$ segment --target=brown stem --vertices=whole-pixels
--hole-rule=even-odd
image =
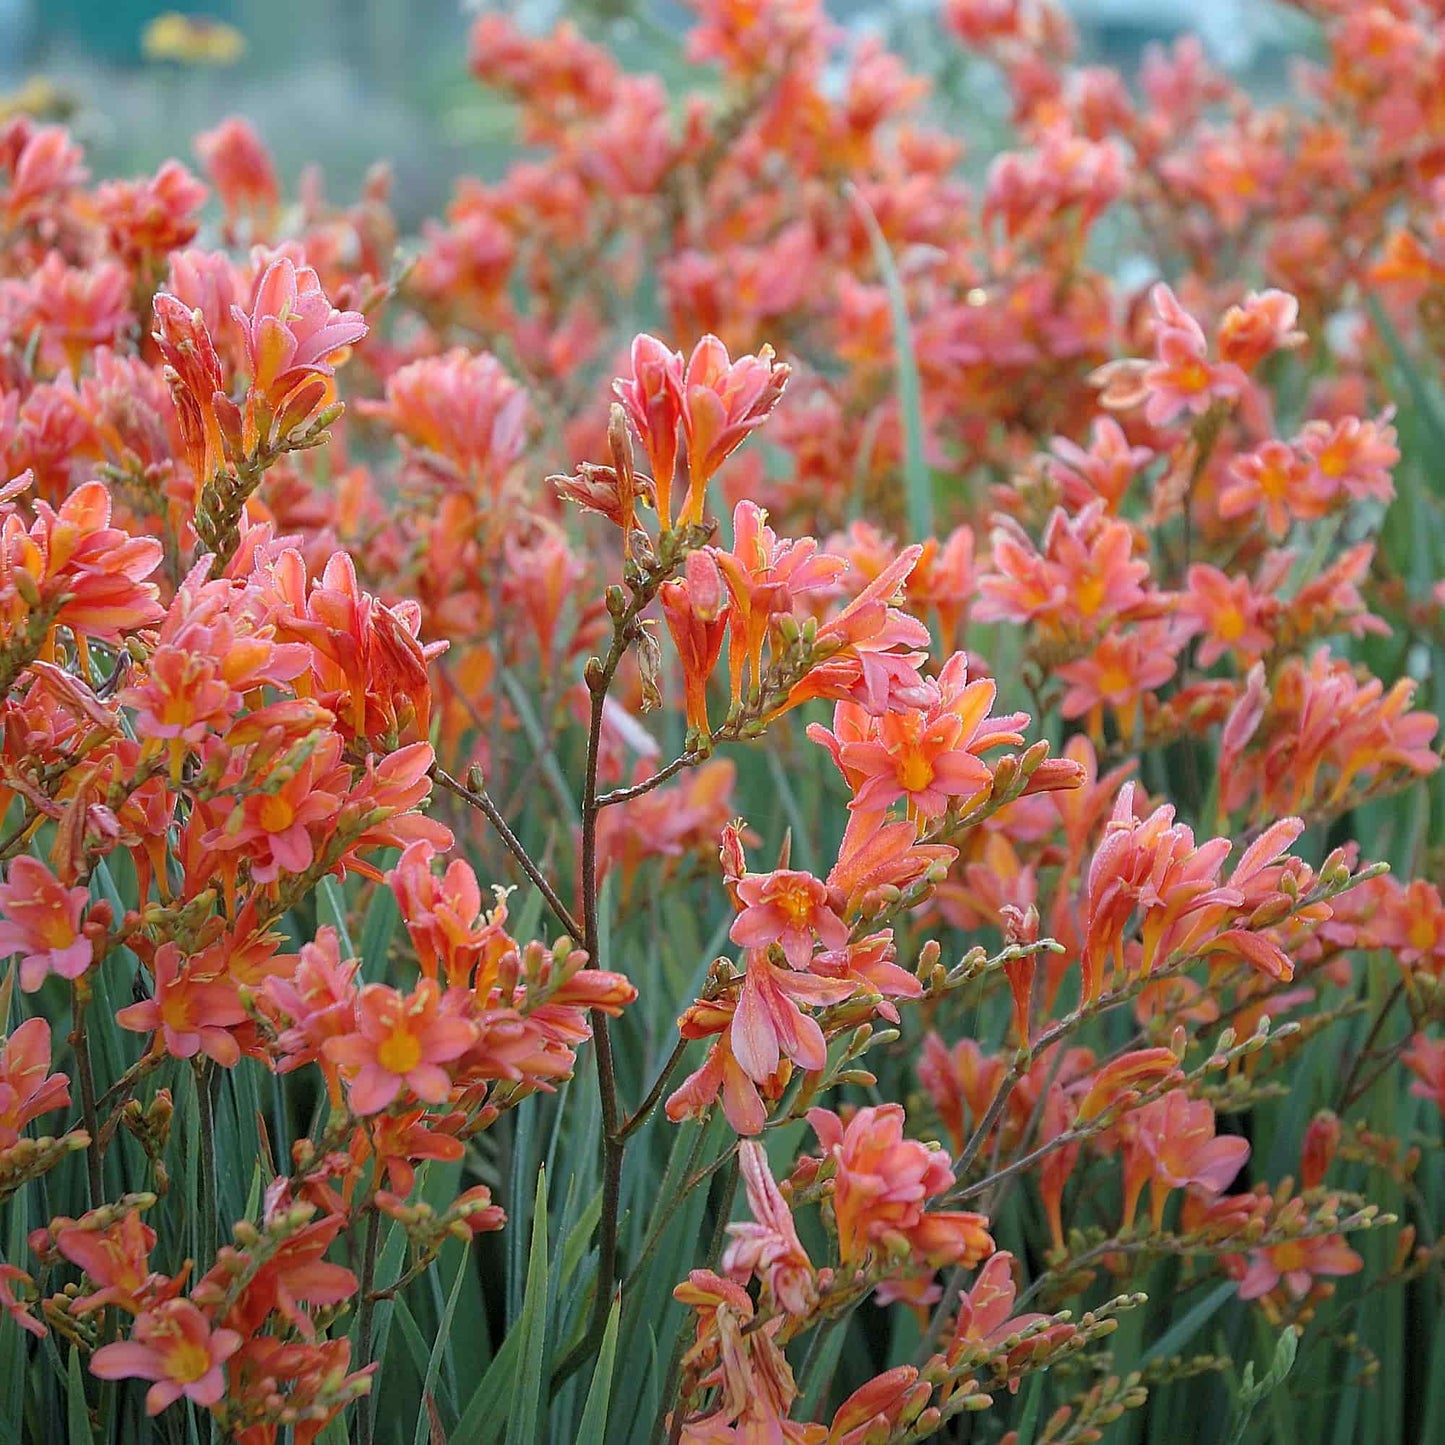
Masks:
[[[1405,985],[1403,980],[1396,983],[1372,1025],[1360,1049],[1354,1058],[1339,1091],[1339,1102],[1336,1109],[1337,1114],[1345,1112],[1365,1091],[1354,1092],[1364,1061],[1376,1042],[1388,1016],[1403,993]],[[1374,1082],[1373,1076],[1368,1082]]]
[[[659,1101],[670,1079],[683,1058],[690,1041],[680,1037],[677,1043],[647,1096],[632,1115],[619,1128],[619,1139],[626,1139],[645,1122]]]
[[[599,809],[628,801],[649,792],[687,767],[702,760],[707,754],[699,749],[689,749],[652,775],[636,784],[614,789],[598,797],[596,802]]]
[[[494,802],[485,791],[477,792],[460,783],[441,767],[433,769],[433,776],[437,783],[484,814],[529,879],[535,885],[566,931],[575,940],[584,940],[584,927],[578,923],[511,829]],[[594,966],[596,958],[589,954]]]

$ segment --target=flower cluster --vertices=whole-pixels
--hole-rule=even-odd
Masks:
[[[1028,1378],[1041,1439],[1090,1441],[1149,1394],[1230,1362],[1135,1360],[1108,1338],[1153,1280],[1212,1285],[1332,1361],[1361,1350],[1347,1279],[1369,1268],[1371,1296],[1435,1270],[1442,1255],[1409,1126],[1445,1114],[1445,908],[1439,883],[1437,696],[1445,627],[1426,467],[1445,306],[1441,5],[1317,3],[1325,63],[1301,72],[1307,101],[1255,102],[1187,40],[1147,55],[1137,81],[1076,61],[1073,30],[1053,0],[947,0],[948,33],[1000,76],[1009,139],[970,190],[936,88],[879,43],[841,32],[817,0],[695,0],[685,57],[710,76],[683,104],[567,22],[542,36],[497,13],[474,22],[470,71],[516,105],[526,154],[494,181],[464,180],[403,265],[383,169],[344,207],[309,184],[292,207],[255,127],[230,118],[151,176],[93,183],[70,133],[20,114],[0,126],[0,922],[0,1235],[0,1297],[27,1418],[126,1430],[155,1414],[252,1445],[501,1431],[572,1438],[611,1404],[611,1439],[905,1445],[1009,1401]],[[448,1332],[506,1326],[477,1384]],[[1347,1236],[1400,1222],[1369,1199],[1410,1214],[1391,1265]]]

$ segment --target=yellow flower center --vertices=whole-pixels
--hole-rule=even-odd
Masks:
[[[175,1381],[188,1384],[201,1378],[210,1370],[212,1363],[206,1344],[184,1337],[175,1340],[165,1354],[168,1377]]]
[[[813,900],[807,889],[797,884],[784,888],[777,896],[775,900],[776,905],[792,923],[800,925],[808,922],[813,910]]]
[[[37,931],[41,940],[47,949],[58,949],[66,947],[75,941],[77,934],[68,916],[60,911],[56,911],[42,918],[37,925]]]
[[[919,749],[910,749],[904,757],[898,775],[899,782],[904,791],[912,793],[922,791],[930,785],[934,778],[934,769],[930,760]]]
[[[295,818],[295,809],[285,797],[278,793],[264,797],[259,807],[259,820],[263,829],[269,833],[280,833],[290,828]]]
[[[415,1035],[404,1029],[397,1029],[379,1044],[377,1050],[377,1061],[386,1072],[397,1075],[404,1075],[412,1071],[421,1061],[422,1053],[421,1044]]]
[[[1290,1241],[1274,1248],[1271,1252],[1274,1265],[1283,1273],[1294,1271],[1305,1267],[1309,1259],[1305,1243],[1298,1241]]]
[[[1413,920],[1408,931],[1409,944],[1414,948],[1422,950],[1432,949],[1436,941],[1436,930],[1433,918],[1422,913]]]
[[[1239,608],[1231,605],[1220,610],[1215,619],[1215,632],[1222,641],[1231,642],[1238,640],[1244,633],[1246,626],[1244,616]]]

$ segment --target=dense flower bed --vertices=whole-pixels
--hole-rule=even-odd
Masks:
[[[1445,1096],[1436,718],[1415,705],[1416,678],[1439,690],[1439,360],[1445,341],[1445,9],[1435,0],[1313,4],[1328,49],[1285,104],[1255,104],[1185,39],[1125,78],[1073,63],[1069,24],[1046,0],[951,0],[941,18],[955,41],[1005,79],[1016,140],[970,189],[926,82],[879,44],[846,37],[812,0],[694,0],[697,88],[673,96],[567,24],[539,37],[492,13],[475,22],[471,69],[517,102],[526,154],[495,185],[469,181],[416,243],[397,237],[384,170],[345,208],[310,181],[288,202],[253,126],[231,119],[149,178],[93,184],[66,130],[17,118],[0,135],[0,853],[0,1026],[0,1385],[6,1437],[153,1438],[346,1439],[779,1441],[1094,1440],[1131,1411],[1168,1436],[1170,1398],[1203,1402],[1235,1362],[1194,1335],[1217,1314],[1241,1364],[1264,1322],[1277,1412],[1294,1348],[1315,1360],[1319,1420],[1401,1346],[1372,1301],[1408,1298],[1422,1351],[1438,1305],[1439,1131]],[[1397,1379],[1374,1418],[1424,1433],[1445,1395],[1405,1404]],[[1263,1392],[1234,1390],[1237,1426]]]

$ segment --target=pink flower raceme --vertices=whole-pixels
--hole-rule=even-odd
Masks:
[[[862,1107],[844,1124],[835,1113],[821,1108],[810,1109],[807,1116],[823,1147],[824,1163],[833,1165],[833,1208],[842,1263],[858,1264],[876,1250],[891,1252],[901,1250],[929,1268],[949,1264],[974,1265],[995,1249],[984,1217],[971,1212],[925,1211],[926,1202],[950,1189],[955,1179],[944,1153],[903,1135],[904,1111],[898,1104]]]
[[[278,256],[258,275],[248,308],[233,306],[232,315],[242,332],[251,370],[247,411],[247,448],[271,440],[274,426],[283,439],[320,412],[334,396],[334,369],[353,345],[365,336],[368,328],[360,312],[335,310],[324,293],[314,268],[296,265],[287,256]]]

